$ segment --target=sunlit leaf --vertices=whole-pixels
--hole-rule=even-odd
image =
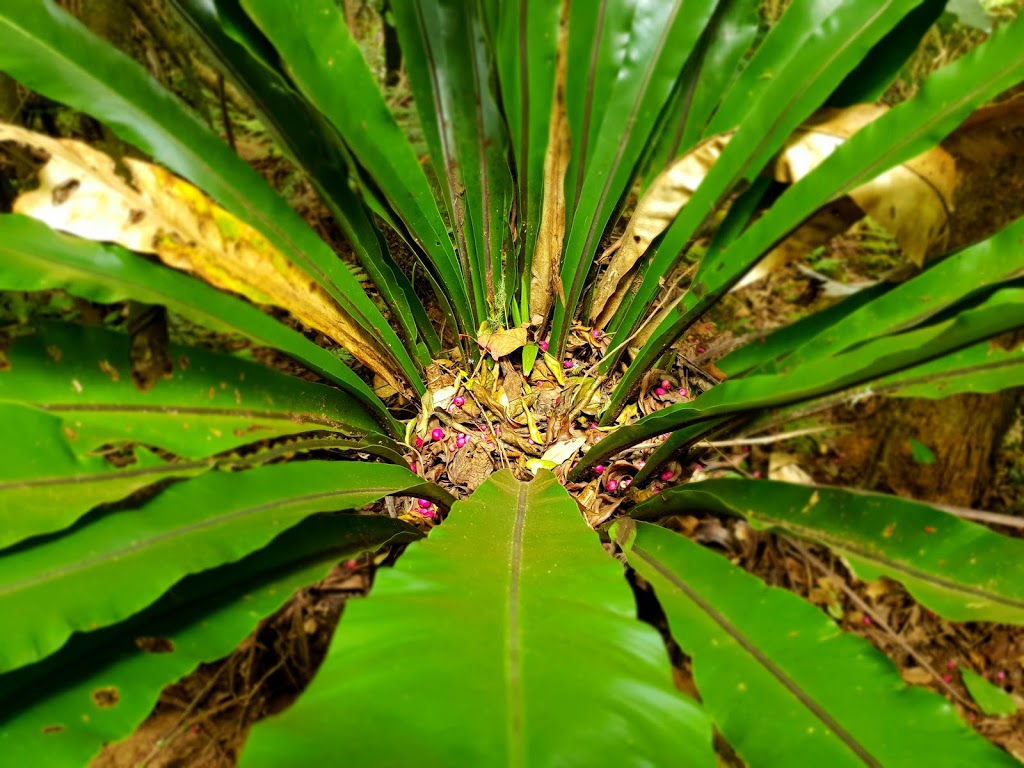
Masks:
[[[341,748],[352,763],[431,766],[578,763],[583,733],[588,747],[609,765],[656,765],[670,755],[683,765],[714,766],[707,723],[697,704],[672,689],[666,651],[653,629],[635,620],[635,602],[616,565],[579,515],[578,507],[550,473],[543,472],[529,484],[518,482],[508,469],[492,475],[469,500],[457,503],[446,521],[427,541],[410,548],[394,569],[379,571],[371,598],[349,605],[320,672],[302,698],[288,712],[257,724],[241,760],[243,766],[311,764],[326,750]],[[359,718],[339,722],[334,701],[359,702]],[[443,719],[426,715],[443,711]]]
[[[254,229],[210,201],[201,191],[157,166],[130,158],[122,160],[132,173],[132,187],[116,174],[114,160],[81,142],[55,139],[14,126],[0,124],[0,140],[13,141],[47,152],[51,157],[40,173],[40,188],[22,194],[15,202],[14,211],[41,220],[53,228],[93,240],[119,243],[133,251],[155,254],[170,267],[198,275],[216,287],[244,295],[254,303],[284,308],[308,325],[330,337],[397,388],[404,390],[404,373],[378,343],[377,339],[351,320],[329,293],[315,280],[287,258]]]
[[[694,678],[702,698],[720,730],[747,765],[786,766],[897,766],[915,768],[923,763],[943,764],[952,755],[970,765],[1013,766],[1017,761],[972,731],[940,695],[902,682],[893,663],[867,641],[844,632],[824,614],[792,593],[767,585],[720,556],[674,532],[621,517],[611,530],[630,563],[652,586],[665,611],[672,636],[693,660]]]

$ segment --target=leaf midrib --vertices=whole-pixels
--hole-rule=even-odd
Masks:
[[[16,582],[0,585],[0,598],[40,584],[58,579],[110,561],[123,559],[155,545],[271,509],[280,509],[326,498],[373,494],[386,495],[395,491],[395,487],[363,487],[356,490],[335,490],[279,500],[241,509],[230,513],[198,521],[189,525],[162,532],[122,548],[110,551],[35,575]]]
[[[722,614],[706,601],[687,584],[645,549],[633,543],[631,551],[655,570],[673,586],[679,590],[713,621],[723,631],[768,672],[813,715],[817,718],[865,764],[874,768],[883,768],[883,764],[878,760],[850,733],[801,687]]]
[[[520,590],[522,574],[523,537],[529,485],[519,482],[517,503],[509,559],[509,591],[506,666],[506,678],[508,682],[506,701],[508,712],[507,738],[509,765],[517,768],[524,763],[522,738],[523,734],[523,716],[521,651],[521,603]]]
[[[774,518],[748,509],[742,516],[753,519],[764,525],[781,529],[806,539],[820,542],[826,546],[872,563],[882,570],[889,570],[920,581],[933,587],[975,597],[1009,608],[1024,611],[1024,599],[1016,599],[958,581],[945,578],[919,570],[910,565],[886,558],[863,548],[848,539],[784,520]]]
[[[60,413],[91,413],[130,414],[213,416],[233,417],[254,420],[263,420],[286,421],[296,423],[310,423],[344,430],[347,426],[327,417],[299,411],[265,411],[216,407],[207,408],[195,406],[110,404],[96,403],[87,404],[73,403],[47,403],[31,402],[31,406],[47,412]]]

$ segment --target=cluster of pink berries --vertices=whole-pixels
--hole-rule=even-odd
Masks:
[[[421,498],[417,500],[418,509],[416,511],[422,516],[428,518],[435,518],[436,514],[432,502],[427,499]]]
[[[660,397],[666,395],[668,390],[671,388],[671,383],[667,379],[661,381],[660,385],[654,389],[654,394]]]
[[[466,433],[459,433],[456,438],[456,448],[458,449],[464,447],[468,443],[469,437]]]
[[[620,489],[624,490],[630,486],[632,481],[631,477],[626,477],[619,481],[614,478],[607,479],[605,483],[605,487],[607,491],[613,493]]]

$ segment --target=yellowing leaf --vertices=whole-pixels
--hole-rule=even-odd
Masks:
[[[71,140],[58,140],[15,126],[0,123],[0,141],[14,141],[46,152],[51,157],[40,172],[40,187],[19,196],[13,210],[44,222],[52,228],[92,240],[116,243],[136,252],[154,254],[168,266],[193,274],[218,288],[237,293],[257,304],[271,305],[288,311],[303,323],[336,341],[397,391],[409,394],[400,369],[376,338],[352,320],[322,286],[282,254],[257,231],[218,206],[196,188],[158,166],[127,157],[123,162],[131,173],[131,185],[116,173],[114,160],[83,143]]]
[[[535,420],[532,414],[527,407],[524,411],[528,426],[530,437],[537,444],[543,444],[544,438],[538,428]]]
[[[570,137],[565,99],[568,42],[565,3],[562,10],[562,23],[559,34],[554,95],[544,167],[544,188],[537,242],[531,263],[530,316],[546,318],[556,294],[561,296],[562,290],[559,274],[566,223],[564,179],[571,154]]]

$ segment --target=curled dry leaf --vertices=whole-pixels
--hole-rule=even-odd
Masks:
[[[949,222],[957,179],[956,164],[952,156],[939,146],[898,166],[892,168],[850,192],[849,197],[862,214],[857,217],[852,208],[831,206],[831,218],[819,219],[818,214],[797,231],[798,240],[794,243],[785,242],[771,252],[736,287],[748,284],[821,245],[866,214],[892,234],[905,257],[919,268],[927,256],[943,251],[949,239]],[[793,184],[811,172],[852,135],[887,111],[885,107],[872,105],[856,105],[846,109],[827,108],[820,111],[794,134],[781,153],[774,167],[774,175],[777,181]],[[849,219],[847,226],[836,232],[843,219]],[[817,219],[814,228],[806,227]]]
[[[949,221],[957,178],[955,160],[939,146],[899,166],[894,167],[817,212],[771,252],[736,286],[741,287],[761,278],[790,261],[827,242],[867,214],[891,232],[907,259],[919,267],[927,256],[943,250],[949,238]],[[657,177],[637,205],[618,249],[596,285],[590,320],[598,327],[604,327],[614,314],[629,289],[638,263],[656,237],[663,233],[685,205],[731,139],[733,133],[724,133],[708,139],[674,162]],[[887,108],[871,105],[857,105],[844,109],[827,108],[819,111],[794,133],[769,170],[777,181],[792,184],[806,176],[852,135],[884,113]]]
[[[566,222],[564,180],[571,154],[570,137],[565,97],[568,45],[566,15],[564,7],[559,35],[554,94],[547,149],[545,154],[543,199],[537,241],[531,264],[530,316],[546,317],[551,308],[555,294],[564,299],[559,273]]]
[[[794,454],[779,451],[775,451],[770,454],[768,476],[770,480],[806,485],[814,485],[814,480],[799,464],[799,457]]]
[[[543,461],[551,462],[554,466],[558,466],[572,459],[576,454],[586,443],[586,439],[581,437],[567,440],[556,443],[550,446],[541,457]]]
[[[409,393],[400,369],[375,338],[349,317],[321,285],[277,250],[260,233],[215,204],[199,190],[160,167],[130,158],[122,160],[132,175],[131,185],[115,172],[114,160],[79,141],[58,140],[12,125],[0,124],[0,141],[13,141],[46,152],[50,158],[40,172],[40,187],[17,197],[13,210],[41,221],[53,228],[92,240],[116,243],[136,252],[156,255],[167,266],[196,275],[217,288],[238,293],[255,303],[285,309],[306,325],[331,337],[398,392]]]
[[[595,287],[590,318],[595,327],[603,328],[615,313],[628,291],[636,266],[651,244],[671,223],[685,204],[689,202],[697,188],[732,137],[732,132],[709,138],[673,163],[657,177],[640,200],[621,238],[620,245]]]
[[[478,345],[483,349],[495,360],[508,356],[514,351],[526,345],[527,341],[527,329],[522,327],[507,329],[499,329],[493,332],[479,332],[477,340]]]

